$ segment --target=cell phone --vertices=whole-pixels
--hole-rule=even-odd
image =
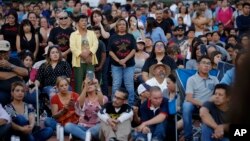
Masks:
[[[87,77],[92,81],[94,78],[94,72],[90,70],[88,70],[87,73]]]
[[[206,45],[202,44],[200,46],[200,51],[202,55],[206,55],[207,53]]]

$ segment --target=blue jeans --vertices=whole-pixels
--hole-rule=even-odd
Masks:
[[[70,132],[73,136],[78,138],[82,140],[85,140],[86,135],[86,131],[89,130],[90,130],[92,139],[93,137],[97,139],[98,139],[99,136],[100,124],[96,124],[96,125],[90,128],[79,125],[78,125],[71,123],[67,123],[64,128],[66,133],[70,134]]]
[[[52,128],[46,127],[47,128],[40,129],[37,131],[33,132],[29,134],[24,134],[18,131],[15,131],[14,134],[19,135],[21,139],[21,140],[36,141],[43,141],[47,140],[53,135],[53,131]],[[24,126],[29,124],[29,122],[25,117],[21,115],[17,115],[13,120],[12,122],[13,122],[20,126]]]
[[[36,102],[37,104],[36,98],[36,94],[37,96],[35,89],[32,93],[28,92],[26,94],[24,98],[24,101],[27,103],[32,104],[35,108],[36,106]],[[39,91],[38,94],[39,96]],[[39,101],[38,102],[39,104]]]
[[[49,127],[53,129],[55,132],[56,130],[56,126],[58,123],[54,118],[48,117],[44,120],[44,125],[45,127]]]
[[[1,91],[0,92],[0,102],[2,105],[3,106],[4,106],[10,103],[11,101],[11,94],[7,92]]]
[[[128,99],[128,103],[130,106],[134,105],[134,81],[133,76],[134,78],[134,72],[135,68],[134,66],[125,68],[112,65],[111,66],[113,80],[112,85],[112,98],[117,90],[121,87],[122,81],[124,81],[124,84],[129,94]]]
[[[109,83],[108,81],[109,73],[109,69],[110,61],[108,60],[110,60],[109,56],[107,56],[104,64],[102,70],[102,85],[101,86],[103,94],[107,96],[108,97],[109,97],[108,88],[109,84],[108,86]]]
[[[219,139],[218,140],[213,138],[212,137],[213,132],[214,134],[214,130],[210,127],[204,124],[202,126],[202,135],[201,140],[204,141],[229,141],[229,139],[224,137],[225,138]]]
[[[149,127],[152,134],[152,140],[154,139],[158,141],[164,141],[166,139],[166,135],[167,121],[165,120],[164,122],[154,125],[152,125]],[[134,137],[135,139],[135,141],[147,141],[147,134],[144,134],[140,132],[136,132]]]
[[[193,135],[192,134],[192,116],[194,111],[198,110],[198,108],[194,105],[192,103],[188,102],[185,101],[183,104],[183,115],[184,131],[184,136],[186,140],[188,140],[192,139]]]
[[[1,138],[6,137],[7,137],[8,132],[11,128],[11,123],[7,124],[5,124],[0,126],[0,141],[1,139]]]
[[[55,86],[45,86],[42,91],[42,92],[47,94],[50,100],[52,97],[52,96],[56,94],[57,92],[55,88],[53,87]]]

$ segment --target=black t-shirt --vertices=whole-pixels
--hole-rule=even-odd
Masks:
[[[159,23],[157,21],[157,26],[161,27],[164,31],[165,35],[167,33],[171,33],[172,29],[171,31],[171,28],[174,24],[172,20],[173,19],[168,18],[170,19],[163,20],[163,21]]]
[[[104,41],[99,40],[98,48],[96,54],[96,56],[98,61],[98,65],[99,67],[99,63],[101,62],[102,57],[102,53],[106,53],[106,47],[104,43],[102,42]]]
[[[18,31],[18,27],[20,26],[15,24],[15,25],[4,24],[1,29],[0,34],[3,35],[4,39],[5,40],[9,41],[11,46],[11,51],[15,51],[17,50],[16,47],[16,38]]]
[[[70,27],[69,27],[65,29],[64,29],[60,27],[56,27],[52,29],[50,33],[48,41],[49,41],[56,45],[59,45],[61,51],[64,52],[69,49],[69,41],[70,35],[73,31],[74,33],[74,29]]]
[[[206,107],[209,111],[210,114],[214,120],[217,124],[223,124],[227,123],[227,121],[226,117],[227,113],[222,111],[216,107],[216,105],[212,102],[205,102],[203,105],[203,107]]]
[[[128,34],[122,35],[115,34],[110,37],[108,48],[110,52],[111,51],[120,59],[124,59],[132,50],[136,48],[136,42],[132,34],[126,33]],[[131,57],[126,63],[126,67],[130,67],[135,65],[134,57]],[[111,64],[117,66],[122,66],[117,62],[116,62],[111,56]]]
[[[167,65],[172,69],[170,70],[174,70],[178,67],[177,66],[174,60],[170,57],[166,55],[165,55],[163,59],[160,61],[164,64]],[[143,68],[142,67],[142,72],[149,72],[149,68],[153,65],[158,63],[158,61],[154,58],[148,58],[145,62]]]

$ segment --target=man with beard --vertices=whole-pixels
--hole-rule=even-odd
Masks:
[[[175,29],[176,32],[176,36],[172,38],[169,42],[170,43],[174,43],[179,44],[183,42],[187,39],[185,35],[184,36],[185,32],[185,28],[181,25],[178,25]]]

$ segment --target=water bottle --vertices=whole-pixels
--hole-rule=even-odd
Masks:
[[[44,110],[40,117],[40,127],[43,128],[44,128],[44,122],[47,117],[47,113],[46,110]]]

